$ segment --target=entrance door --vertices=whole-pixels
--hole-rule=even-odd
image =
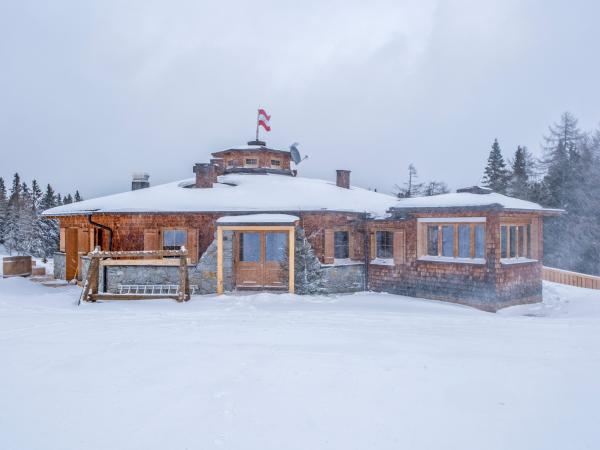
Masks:
[[[264,232],[241,232],[237,233],[236,282],[237,288],[276,289],[286,289],[287,271],[282,268],[282,264],[286,261],[288,245],[288,232]]]
[[[79,249],[78,240],[78,228],[67,228],[65,232],[65,243],[66,265],[66,280],[71,280],[76,277],[78,266],[78,253]]]

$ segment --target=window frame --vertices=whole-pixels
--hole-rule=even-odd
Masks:
[[[187,228],[175,227],[169,227],[167,228],[162,228],[160,231],[160,248],[163,250],[180,250],[182,246],[189,250],[188,248],[189,238],[189,231]],[[172,232],[175,231],[180,231],[185,233],[185,243],[177,249],[169,248],[165,248],[165,232]],[[167,246],[170,247],[175,247],[173,246]]]
[[[351,258],[350,251],[350,245],[351,233],[347,230],[333,230],[333,256],[334,260],[346,260]],[[344,257],[337,257],[337,250],[339,246],[337,242],[336,235],[339,233],[346,233],[345,252],[348,255]]]
[[[500,263],[530,262],[536,262],[539,260],[537,255],[534,254],[533,239],[533,230],[534,224],[532,220],[502,220],[499,226],[499,244],[498,246],[500,259]],[[513,250],[513,242],[514,244],[514,253]]]
[[[375,230],[375,259],[380,260],[394,260],[394,231],[390,230]],[[384,256],[380,254],[380,248],[381,250],[380,244],[379,233],[385,234],[390,239],[386,246],[389,251],[389,256]]]
[[[246,158],[244,158],[244,167],[253,168],[254,168],[258,167],[259,163],[258,158],[250,157]],[[249,161],[253,161],[254,162],[249,162]]]
[[[482,264],[486,263],[486,246],[487,232],[486,227],[487,221],[486,217],[461,217],[441,217],[417,218],[418,233],[416,238],[422,241],[418,243],[418,260],[440,262]],[[464,227],[469,227],[468,236],[468,256],[461,256],[461,240],[465,238]],[[483,237],[480,248],[477,245],[477,231],[479,226],[483,231]],[[448,230],[451,237],[451,243],[445,240],[444,230]],[[430,237],[437,236],[436,245],[432,247]],[[483,256],[477,256],[482,249]],[[450,247],[452,256],[448,255]]]
[[[282,164],[282,161],[279,159],[272,159],[271,158],[270,163],[271,168],[281,168]]]

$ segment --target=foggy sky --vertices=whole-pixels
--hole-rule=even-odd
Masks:
[[[271,147],[284,148],[296,140],[309,159],[298,168],[302,175],[334,180],[335,169],[352,169],[352,183],[389,192],[406,178],[407,164],[415,163],[421,181],[435,179],[446,182],[453,188],[479,183],[492,140],[497,137],[507,157],[521,144],[538,154],[542,135],[565,109],[576,115],[585,130],[600,124],[599,1],[466,1],[403,0],[383,1],[132,1],[56,1],[0,0],[0,174],[8,183],[16,170],[27,181],[51,182],[61,193],[79,189],[85,198],[127,190],[134,171],[149,171],[152,185],[193,176],[192,164],[208,160],[210,153],[253,139],[257,106],[262,105],[272,116],[272,132],[263,136]]]

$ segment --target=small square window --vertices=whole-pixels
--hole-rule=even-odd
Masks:
[[[272,159],[271,162],[271,166],[279,167],[281,166],[281,162],[280,160]]]
[[[187,230],[163,230],[163,250],[180,250],[183,245],[184,247],[187,243]]]
[[[235,165],[235,161],[233,160],[228,160],[227,162],[227,166],[231,167]]]
[[[258,160],[253,158],[249,158],[245,159],[245,165],[248,166],[257,166],[258,164]]]

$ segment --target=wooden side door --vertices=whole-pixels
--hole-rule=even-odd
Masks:
[[[78,240],[78,228],[67,228],[65,231],[65,242],[66,264],[66,280],[71,280],[76,277],[78,266],[78,253],[79,249]]]
[[[263,265],[264,287],[272,289],[287,288],[286,277],[286,272],[282,266],[288,258],[288,232],[263,232],[264,250],[264,260]]]
[[[263,288],[263,233],[259,232],[240,232],[236,234],[236,256],[235,260],[236,286],[239,288]]]

